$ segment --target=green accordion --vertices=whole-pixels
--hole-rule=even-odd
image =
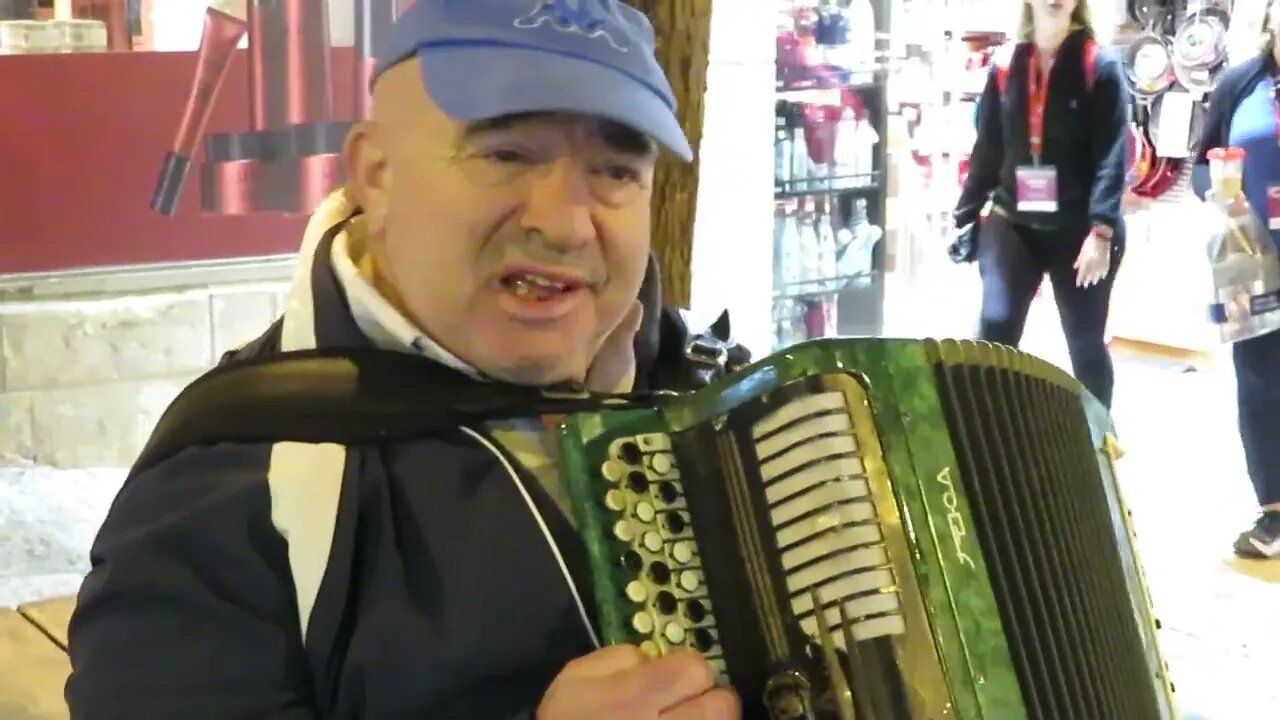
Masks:
[[[836,720],[1171,720],[1177,716],[1129,521],[1113,469],[1118,451],[1107,411],[1063,371],[1019,351],[976,342],[828,338],[793,346],[697,392],[663,398],[652,408],[609,409],[567,416],[560,430],[563,473],[590,556],[598,621],[603,642],[637,644],[654,656],[682,647],[701,651],[742,698],[745,718]]]

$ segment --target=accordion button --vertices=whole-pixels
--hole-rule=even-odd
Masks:
[[[681,495],[679,487],[674,482],[664,482],[659,485],[658,492],[659,498],[667,505],[671,505],[675,503],[679,500]]]
[[[653,606],[661,615],[674,615],[678,607],[678,602],[674,594],[667,590],[663,590],[658,592],[654,598]]]
[[[635,536],[634,530],[629,522],[624,520],[620,520],[613,525],[613,533],[616,538],[623,542],[631,542]]]
[[[627,487],[633,492],[639,494],[648,493],[649,481],[647,476],[642,471],[633,471],[628,474]]]
[[[690,600],[685,603],[684,612],[687,619],[694,624],[700,624],[706,617],[706,608],[700,600]]]
[[[658,644],[650,640],[640,643],[640,650],[651,658],[658,658],[661,654],[661,649]]]
[[[685,531],[687,524],[685,517],[681,514],[677,512],[672,512],[667,514],[665,518],[668,531],[673,535],[680,535]]]
[[[628,570],[637,573],[643,569],[644,565],[644,559],[641,554],[633,550],[629,550],[624,553],[620,559],[622,566]]]
[[[648,595],[648,590],[645,584],[637,580],[628,583],[625,589],[625,594],[632,602],[639,603],[647,599]]]
[[[649,434],[639,435],[636,438],[642,450],[651,451],[670,449],[671,445],[671,440],[667,435],[660,433],[650,433]]]
[[[679,564],[685,564],[690,562],[693,558],[693,547],[691,543],[682,541],[674,544],[671,549],[670,554],[672,559]]]
[[[694,592],[701,586],[701,579],[697,573],[692,571],[683,571],[679,577],[679,584],[681,588],[688,592]]]
[[[609,481],[615,483],[621,481],[625,474],[625,469],[623,465],[614,460],[606,460],[601,467],[601,472],[604,478]]]
[[[704,628],[700,628],[693,631],[692,644],[694,648],[701,652],[709,652],[715,645],[715,636],[708,630]]]
[[[656,453],[650,457],[649,466],[654,472],[660,475],[664,475],[671,471],[674,464],[672,456],[667,453]]]
[[[626,509],[627,505],[627,497],[623,491],[614,489],[605,494],[605,506],[611,510],[620,512]]]
[[[645,502],[640,502],[635,509],[635,515],[642,523],[650,523],[655,519],[656,511],[652,504]]]
[[[686,638],[686,632],[683,626],[676,622],[668,622],[664,628],[664,636],[671,644],[682,644]]]
[[[647,612],[636,612],[632,619],[632,626],[637,632],[643,635],[649,635],[653,633],[655,626],[654,618]]]
[[[643,458],[642,452],[639,446],[634,442],[627,441],[621,444],[618,455],[626,464],[634,466],[639,464]]]
[[[661,562],[653,562],[649,567],[649,576],[652,581],[658,585],[665,586],[669,584],[671,580],[671,572],[667,565]]]
[[[662,550],[664,543],[662,537],[655,531],[647,531],[643,537],[644,547],[652,552],[658,552]]]

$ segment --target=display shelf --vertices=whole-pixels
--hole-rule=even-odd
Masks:
[[[778,26],[777,117],[775,139],[774,342],[780,348],[807,339],[829,335],[878,335],[883,326],[884,227],[887,196],[888,95],[891,0],[855,0],[838,4],[806,0],[783,0]]]
[[[813,77],[801,80],[777,80],[775,88],[780,95],[816,90],[839,89],[849,88],[860,90],[873,90],[881,87],[888,72],[887,68],[880,66],[859,68],[842,68],[820,77]]]
[[[861,174],[811,177],[803,179],[775,183],[775,199],[798,198],[823,194],[848,194],[858,197],[876,197],[884,192],[883,171]]]
[[[773,297],[775,302],[784,301],[812,301],[833,298],[856,283],[866,284],[875,281],[877,274],[874,270],[857,273],[788,283],[777,289]]]

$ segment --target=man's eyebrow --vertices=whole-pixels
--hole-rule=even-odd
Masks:
[[[648,157],[656,154],[657,148],[654,142],[643,134],[624,124],[608,120],[599,120],[597,127],[598,137],[611,149],[618,152],[639,157]],[[489,133],[507,130],[521,124],[554,117],[556,113],[521,113],[501,116],[470,122],[463,129],[460,140],[464,142]]]
[[[464,140],[496,131],[506,130],[523,123],[530,122],[549,115],[544,113],[523,113],[506,115],[474,121],[467,124],[463,130],[462,136]]]

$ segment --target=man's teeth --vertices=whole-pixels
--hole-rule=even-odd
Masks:
[[[514,294],[518,297],[529,297],[546,290],[562,292],[568,290],[568,285],[535,275],[523,275],[512,278],[509,284]]]

